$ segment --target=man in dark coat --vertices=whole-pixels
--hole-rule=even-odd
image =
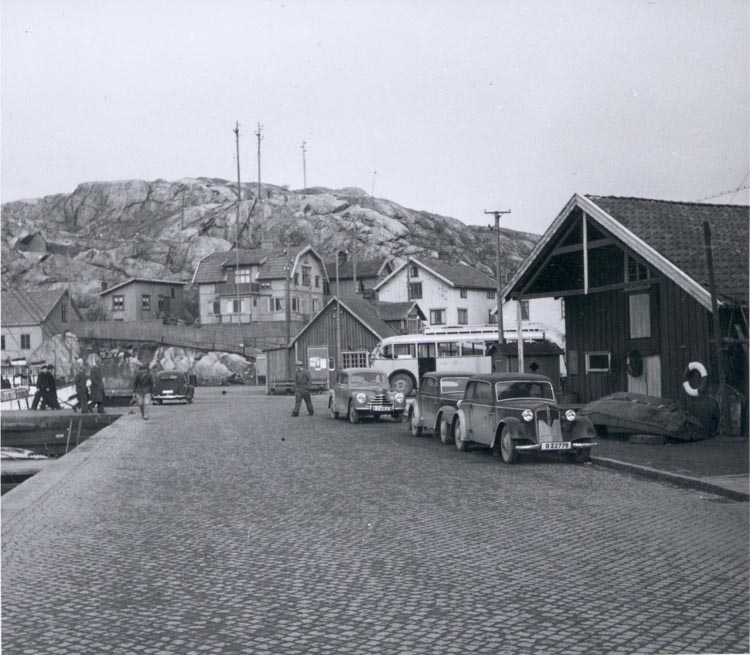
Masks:
[[[150,403],[153,392],[153,379],[151,374],[147,367],[141,363],[138,371],[135,376],[133,384],[133,390],[134,398],[140,410],[141,415],[144,420],[148,420],[148,407]]]
[[[55,376],[55,370],[53,365],[47,365],[48,373],[46,380],[47,383],[46,392],[43,396],[41,408],[48,406],[54,409],[61,409],[57,396],[57,386]]]
[[[295,375],[295,404],[291,416],[298,416],[302,400],[305,401],[309,416],[314,414],[310,391],[311,383],[311,377],[309,372],[305,369],[302,361],[296,361],[297,369]]]
[[[96,407],[98,413],[105,413],[104,408],[105,397],[104,390],[103,380],[100,368],[96,363],[91,369],[89,374],[90,384],[90,400],[92,407]]]
[[[31,409],[35,410],[38,408],[44,410],[46,406],[44,401],[48,386],[49,385],[48,378],[47,366],[45,365],[41,367],[36,380],[36,391],[32,403]],[[41,399],[41,405],[39,404]]]

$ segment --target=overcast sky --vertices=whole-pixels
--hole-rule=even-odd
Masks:
[[[503,225],[541,234],[575,192],[694,201],[749,184],[748,2],[744,0],[449,0],[267,0],[2,0],[2,160],[0,193],[3,202],[71,191],[83,181],[196,177],[236,178],[234,125],[240,121],[242,181],[257,181],[257,123],[263,124],[262,180],[294,189],[303,187],[302,142],[307,142],[307,186],[354,186],[409,207],[451,216],[471,224],[489,224],[483,210],[512,209]],[[748,202],[747,190],[718,197],[714,202]]]

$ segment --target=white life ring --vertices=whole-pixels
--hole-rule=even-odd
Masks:
[[[708,380],[708,375],[706,367],[700,362],[695,361],[689,363],[686,368],[684,375],[683,389],[687,395],[694,397],[698,397],[702,395],[706,388]],[[697,387],[692,386],[690,382],[691,374],[696,371],[700,376],[700,380]]]

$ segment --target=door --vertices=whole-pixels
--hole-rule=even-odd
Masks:
[[[425,374],[436,370],[436,343],[422,343],[417,345],[418,371],[419,380]]]
[[[636,353],[640,357],[642,364],[642,370],[637,371],[628,370],[628,392],[660,397],[662,392],[661,383],[661,363],[658,349],[658,296],[656,287],[643,292],[632,293],[628,297],[629,335],[629,344],[631,356]]]
[[[489,444],[491,440],[491,432],[494,426],[494,407],[492,389],[492,385],[487,382],[477,382],[475,389],[475,395],[471,412],[471,439],[476,442]]]
[[[659,354],[642,357],[643,366],[641,376],[635,377],[628,374],[628,392],[643,394],[651,396],[661,397],[662,393],[661,382],[661,367],[660,356]]]

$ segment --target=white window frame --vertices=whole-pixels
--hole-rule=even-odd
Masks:
[[[367,368],[369,365],[369,353],[366,351],[342,351],[341,355],[342,359],[342,368]]]
[[[604,372],[607,373],[611,371],[611,352],[607,351],[590,351],[585,353],[585,367],[586,373]],[[591,363],[591,357],[593,356],[597,357],[602,356],[607,356],[607,368],[593,367]]]

